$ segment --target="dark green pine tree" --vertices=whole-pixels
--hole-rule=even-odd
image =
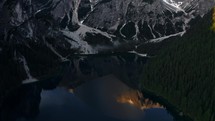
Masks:
[[[183,37],[173,38],[172,39],[169,44],[161,48],[157,56],[148,61],[144,68],[143,75],[140,80],[142,85],[142,88],[147,89],[165,98],[174,105],[188,115],[195,121],[215,121],[215,32],[211,29],[213,24],[213,15],[212,11],[203,17],[205,18],[198,18],[193,24],[191,28]]]

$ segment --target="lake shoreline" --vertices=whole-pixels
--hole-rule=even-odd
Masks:
[[[181,120],[182,119],[184,121],[194,121],[189,115],[185,114],[184,115],[182,111],[181,110],[181,109],[178,108],[166,99],[163,97],[159,95],[158,95],[154,92],[144,87],[145,88],[138,89],[140,90],[143,95],[144,93],[144,97],[149,98],[153,100],[158,102],[166,107],[167,111],[171,113],[174,117],[176,117]],[[182,116],[180,116],[180,114],[181,112],[182,114]]]

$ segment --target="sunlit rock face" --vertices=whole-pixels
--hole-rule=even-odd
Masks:
[[[193,10],[198,14],[203,15],[214,6],[215,1],[213,0],[206,0],[208,1],[204,0],[161,0],[164,2],[170,3],[168,4],[173,6],[174,8],[174,5],[176,9],[177,7],[185,11],[186,12],[188,12]]]
[[[152,39],[159,38],[173,34],[185,31],[189,28],[189,21],[199,15],[204,15],[207,11],[211,9],[214,4],[214,0],[210,0],[206,2],[204,1],[190,0],[186,1],[178,0],[142,0],[144,1],[136,0],[116,0],[118,1],[111,0],[103,1],[95,6],[94,5],[93,9],[83,22],[85,25],[96,28],[106,31],[111,34],[117,35],[120,38],[132,40],[142,41],[146,41]],[[133,36],[129,37],[122,33],[123,28],[132,21],[136,25],[126,33],[135,33]]]
[[[155,1],[151,3],[146,1],[132,0],[125,0],[121,1],[117,0],[119,1],[108,1],[97,5],[94,10],[90,14],[84,21],[84,25],[85,24],[92,27],[99,28],[102,30],[105,30],[113,34],[118,31],[121,36],[127,38],[121,32],[121,31],[125,26],[128,22],[132,22],[136,25],[134,27],[137,34],[136,39],[142,40],[146,40],[160,37],[185,30],[186,27],[185,20],[189,19],[187,18],[182,14],[178,15],[177,14],[170,11],[167,11],[165,7],[163,6],[161,1]]]

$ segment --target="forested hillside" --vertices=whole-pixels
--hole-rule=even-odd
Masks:
[[[141,78],[141,88],[143,88],[153,92],[158,95],[163,97],[178,108],[185,114],[189,115],[195,121],[215,121],[215,32],[211,29],[213,25],[213,14],[211,11],[209,14],[205,15],[203,19],[200,19],[193,22],[194,26],[181,38],[174,38],[171,43],[167,45],[161,49],[159,55],[149,60],[144,68],[143,75]]]
[[[213,21],[212,28],[215,32],[215,8],[214,6],[213,18]]]

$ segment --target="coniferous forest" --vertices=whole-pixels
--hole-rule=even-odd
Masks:
[[[141,87],[167,99],[171,103],[183,112],[183,114],[187,114],[189,116],[195,121],[215,121],[215,34],[211,27],[213,24],[212,16],[212,12],[202,18],[198,20],[191,23],[195,25],[181,38],[172,38],[171,43],[167,45],[161,49],[158,55],[152,59],[145,65],[143,75],[140,80],[141,80]]]
[[[0,121],[215,121],[215,0],[0,0]]]

